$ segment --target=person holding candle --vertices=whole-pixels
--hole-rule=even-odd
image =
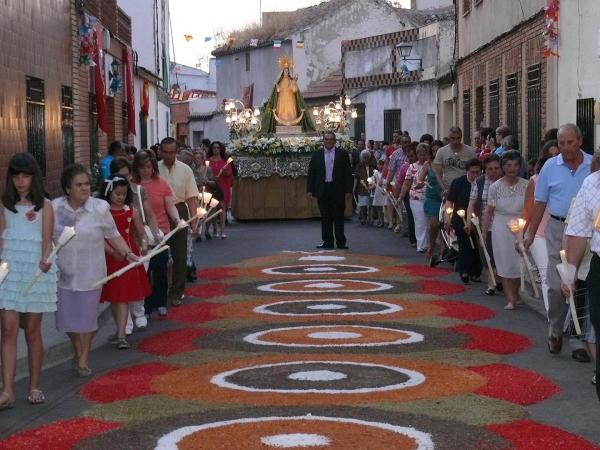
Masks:
[[[187,164],[177,160],[177,146],[174,138],[168,137],[161,140],[160,152],[163,159],[158,163],[159,174],[171,187],[175,201],[175,206],[181,219],[187,220],[196,214],[199,193],[197,188],[192,170]],[[172,271],[171,284],[168,294],[171,306],[181,306],[187,273],[188,237],[189,227],[181,229],[170,238],[169,243],[172,260]],[[195,235],[196,220],[192,220],[191,227]],[[172,231],[177,226],[178,222],[172,222],[171,226]]]
[[[438,183],[436,175],[432,165],[438,150],[443,147],[443,143],[438,140],[434,140],[430,148],[430,156],[429,161],[425,162],[423,169],[420,173],[418,180],[426,184],[425,193],[424,212],[428,222],[428,235],[429,247],[426,253],[429,260],[429,266],[433,267],[438,264],[439,256],[439,250],[438,242],[440,226],[439,215],[442,202],[441,195],[442,191]]]
[[[127,158],[116,158],[111,163],[111,172],[128,180],[131,187],[132,195],[132,203],[140,213],[144,228],[144,233],[136,243],[139,246],[143,246],[143,241],[144,237],[148,246],[151,247],[162,239],[163,235],[159,228],[155,217],[149,202],[148,196],[145,190],[138,184],[132,183],[132,165]],[[142,300],[128,303],[129,309],[125,331],[125,335],[130,335],[133,331],[134,325],[140,329],[145,329],[147,325],[147,319],[145,315],[144,301],[142,297]]]
[[[212,193],[214,198],[218,200],[223,198],[221,194],[217,196],[215,194],[218,188],[214,178],[213,172],[209,165],[209,163],[206,159],[206,152],[202,149],[201,149],[194,152],[194,156],[196,161],[196,170],[194,173],[196,182],[199,192],[207,192]],[[209,231],[209,224],[202,222],[200,227],[198,230],[198,240],[201,240],[201,236],[204,230],[205,237],[208,241],[212,238]]]
[[[51,203],[45,199],[45,195],[41,171],[35,159],[28,153],[17,153],[10,159],[0,214],[0,233],[2,233],[2,253],[3,269],[8,272],[0,286],[1,359],[3,388],[0,394],[0,409],[10,408],[14,406],[14,381],[16,369],[17,338],[22,314],[28,349],[29,375],[30,374],[28,402],[32,404],[44,403],[45,398],[40,386],[40,375],[43,357],[43,346],[41,330],[42,313],[56,311],[56,268],[46,261],[52,249],[52,236],[54,221]],[[38,269],[43,273],[27,296],[21,294],[23,281],[31,278]]]
[[[225,239],[226,235],[224,234],[227,215],[227,209],[229,208],[231,200],[231,188],[233,181],[233,174],[231,164],[227,162],[227,157],[223,145],[218,140],[211,143],[208,155],[209,166],[215,175],[215,179],[218,186],[223,195],[223,199],[221,202],[220,233],[220,238]]]
[[[590,173],[592,157],[581,149],[583,138],[581,130],[574,124],[565,124],[559,127],[558,136],[559,155],[548,160],[542,169],[536,181],[535,192],[535,208],[533,212],[524,242],[524,246],[526,250],[532,245],[539,226],[547,209],[549,216],[544,232],[547,246],[548,260],[547,280],[548,284],[548,316],[549,320],[548,339],[548,351],[553,354],[560,353],[562,349],[563,326],[568,308],[561,290],[561,284],[559,276],[556,270],[556,265],[560,263],[560,250],[565,227],[565,219],[572,200],[578,193],[585,179]]]
[[[591,251],[591,260],[588,273],[585,282],[587,289],[587,302],[589,302],[589,320],[594,330],[595,337],[600,336],[600,188],[600,171],[595,171],[600,161],[600,157],[596,154],[592,167],[592,174],[585,179],[574,201],[570,212],[568,224],[565,231],[564,248],[564,257],[567,263],[572,266],[573,272],[578,269],[578,276],[582,271],[585,265],[583,260],[588,246]],[[596,376],[600,371],[600,361],[598,357],[600,346],[595,338],[596,347],[591,353],[596,365],[595,375],[592,381],[596,386],[597,396],[600,400],[600,385],[596,383]],[[561,292],[566,297],[575,292],[575,280],[570,284],[561,283]],[[584,329],[588,336],[587,324],[583,323]]]
[[[487,204],[489,191],[489,187],[501,177],[502,173],[500,157],[494,153],[490,153],[483,158],[484,174],[477,178],[476,182],[472,184],[469,205],[466,214],[467,222],[467,226],[466,230],[469,235],[472,235],[472,218],[474,213],[481,222]],[[488,230],[488,234],[483,236],[486,245],[486,249],[490,252],[490,262],[493,270],[495,265],[493,258],[492,243],[492,235]],[[493,277],[488,275],[488,288],[484,291],[485,295],[491,296],[495,294],[496,288],[502,289],[501,285],[497,286],[493,281]]]
[[[509,227],[509,222],[519,218],[523,212],[524,198],[528,182],[519,176],[521,157],[520,153],[516,151],[505,151],[502,157],[502,168],[505,175],[489,187],[488,199],[482,224],[482,233],[485,237],[490,229],[493,237],[492,244],[497,273],[502,278],[503,291],[507,299],[506,310],[513,310],[518,305],[524,303],[519,295],[520,265],[520,258],[514,245],[515,236]]]
[[[141,150],[135,155],[133,169],[133,182],[141,185],[148,195],[150,205],[156,219],[160,231],[165,234],[170,233],[170,225],[169,220],[174,223],[180,223],[179,213],[175,206],[175,198],[171,186],[159,175],[158,164],[156,156],[152,150]],[[153,256],[149,263],[148,273],[153,293],[145,299],[145,311],[148,318],[156,309],[161,317],[166,316],[167,312],[168,278],[167,279],[168,252],[163,252]]]
[[[61,177],[61,185],[65,195],[52,201],[54,212],[54,236],[58,237],[65,227],[74,227],[76,234],[69,244],[64,247],[58,255],[57,264],[59,270],[58,289],[58,306],[56,314],[56,325],[58,330],[67,333],[73,346],[74,354],[72,368],[79,377],[89,377],[92,372],[89,367],[89,355],[94,335],[97,329],[98,304],[100,299],[101,289],[94,288],[93,284],[106,274],[106,260],[97,256],[104,254],[105,239],[122,259],[137,260],[130,248],[120,235],[110,212],[109,205],[104,201],[90,196],[90,175],[82,165],[74,164],[64,170]]]
[[[367,182],[367,179],[371,177],[372,173],[370,166],[370,159],[371,155],[368,150],[362,150],[359,157],[360,161],[357,165],[354,171],[354,191],[357,195],[358,199],[359,217],[361,225],[366,225],[368,219],[369,199],[369,190]]]
[[[129,302],[138,302],[149,295],[151,291],[147,275],[143,266],[139,266],[104,284],[101,296],[101,301],[107,301],[111,303],[111,309],[117,328],[117,333],[111,343],[119,349],[129,349],[130,345],[126,338],[126,327],[129,310]],[[102,199],[110,204],[110,212],[121,236],[135,255],[141,255],[136,243],[136,239],[147,245],[143,225],[140,214],[132,202],[133,198],[132,190],[127,179],[118,175],[114,175],[105,181],[101,191]],[[110,243],[105,244],[107,271],[109,275],[129,264]]]
[[[477,158],[473,158],[466,163],[466,175],[460,176],[452,181],[444,207],[448,211],[450,211],[449,222],[444,225],[447,227],[452,226],[456,233],[459,249],[455,265],[455,269],[460,275],[462,282],[467,284],[471,281],[479,281],[482,270],[482,266],[476,245],[472,245],[470,237],[466,232],[464,218],[459,215],[458,211],[465,213],[467,209],[472,185],[481,173],[481,163]]]

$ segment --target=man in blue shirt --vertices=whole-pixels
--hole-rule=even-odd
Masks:
[[[563,327],[568,307],[561,292],[561,281],[555,266],[561,262],[559,253],[562,247],[562,241],[565,228],[565,219],[568,213],[572,199],[576,196],[584,180],[590,173],[592,156],[581,151],[582,139],[582,134],[579,128],[573,124],[566,124],[559,127],[558,140],[560,154],[548,160],[542,169],[537,179],[535,191],[535,208],[527,230],[527,235],[524,248],[528,249],[532,243],[545,210],[549,212],[550,218],[545,229],[545,234],[548,256],[548,301],[549,305],[548,316],[549,323],[548,346],[550,353],[559,353],[562,348]]]

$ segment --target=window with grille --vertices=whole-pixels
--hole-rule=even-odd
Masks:
[[[467,15],[470,11],[471,9],[471,4],[472,0],[463,0],[463,15]]]
[[[40,167],[43,175],[45,176],[46,172],[45,126],[45,103],[44,80],[28,76],[26,79],[26,118],[27,142],[28,152],[34,156]]]
[[[595,127],[594,122],[595,117],[594,110],[595,98],[586,98],[576,100],[576,123],[583,135],[583,143],[582,147],[585,152],[592,154],[594,153],[594,143],[595,139],[594,132]]]
[[[489,86],[489,91],[488,95],[489,101],[489,114],[488,127],[495,129],[500,126],[500,107],[499,84],[499,80],[498,79],[490,81]]]
[[[463,90],[463,142],[470,145],[471,141],[471,89]]]
[[[541,65],[536,65],[528,68],[527,73],[527,154],[528,158],[535,157],[539,155],[542,139],[542,105],[541,82]]]
[[[479,129],[483,126],[484,116],[484,90],[483,86],[476,87],[475,94],[476,98],[475,99],[475,129]]]
[[[73,119],[73,97],[72,88],[68,86],[62,86],[61,99],[61,129],[62,137],[63,159],[63,168],[74,163],[74,142]]]
[[[384,140],[389,143],[392,144],[393,132],[396,130],[401,130],[401,109],[394,109],[392,110],[384,110]]]
[[[516,74],[511,74],[506,77],[506,124],[510,130],[511,134],[518,137],[519,132],[518,121],[518,75]]]

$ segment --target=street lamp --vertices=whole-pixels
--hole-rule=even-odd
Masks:
[[[408,68],[406,62],[411,61],[417,62],[418,60],[419,66],[419,70],[422,70],[422,58],[409,58],[413,48],[414,47],[410,44],[402,42],[396,45],[396,50],[402,61],[400,68],[404,75],[408,75],[411,71]]]
[[[108,85],[110,91],[113,95],[117,93],[121,89],[122,85],[122,79],[120,76],[121,65],[117,59],[113,59],[110,65],[111,68],[109,72],[109,87]]]

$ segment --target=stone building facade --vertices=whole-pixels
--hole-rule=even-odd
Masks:
[[[460,0],[458,4],[457,24],[458,40],[458,86],[456,92],[458,107],[458,123],[463,129],[465,142],[472,143],[473,132],[482,127],[496,128],[501,125],[508,126],[512,134],[518,137],[521,152],[528,159],[538,157],[544,131],[557,125],[556,91],[557,69],[555,60],[543,58],[544,0],[524,1],[522,10],[517,0],[509,0],[500,3],[489,0]]]

